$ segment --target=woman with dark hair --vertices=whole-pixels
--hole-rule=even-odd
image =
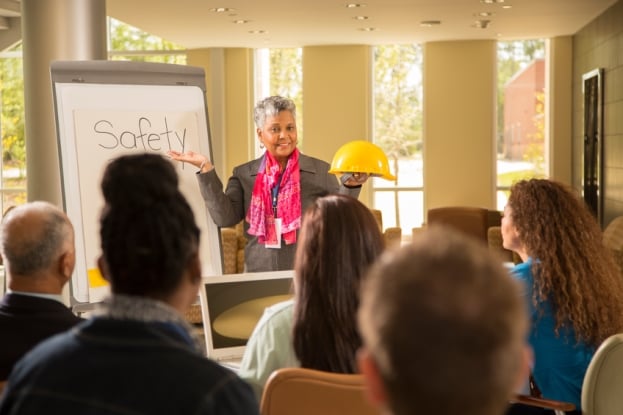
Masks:
[[[201,278],[199,255],[199,232],[191,208],[179,190],[177,176],[170,162],[156,154],[125,155],[112,161],[105,170],[101,186],[105,201],[100,223],[102,255],[98,262],[102,274],[110,282],[112,294],[101,306],[94,317],[72,330],[43,343],[17,365],[9,380],[0,413],[79,413],[102,414],[118,413],[169,414],[257,414],[257,405],[250,388],[234,374],[203,356],[188,325],[181,314],[196,300]]]
[[[524,262],[514,267],[513,274],[524,283],[530,312],[531,326],[529,341],[534,351],[533,379],[544,398],[573,402],[580,409],[581,388],[587,367],[597,347],[609,336],[623,331],[623,281],[611,253],[603,244],[601,229],[583,201],[569,188],[552,180],[534,179],[521,181],[513,185],[504,214],[501,227],[504,247],[517,252]],[[527,408],[514,406],[511,413],[528,412]]]
[[[294,299],[277,304],[267,309],[257,325],[247,344],[241,367],[238,374],[253,386],[259,399],[269,374],[278,368],[298,366],[339,373],[355,373],[357,369],[355,355],[362,342],[356,324],[356,314],[359,303],[359,286],[362,275],[384,249],[384,240],[374,216],[366,206],[352,197],[341,195],[329,195],[317,199],[304,214],[295,260]]]

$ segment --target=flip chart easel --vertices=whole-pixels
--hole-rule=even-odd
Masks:
[[[74,226],[76,247],[76,267],[70,283],[70,302],[74,309],[100,301],[110,291],[107,282],[103,280],[97,267],[97,259],[100,255],[99,230],[99,215],[104,204],[100,188],[100,183],[104,168],[110,160],[124,154],[151,152],[164,154],[171,149],[179,151],[193,150],[212,158],[205,90],[205,77],[203,69],[189,66],[156,63],[111,61],[60,61],[52,63],[51,68],[64,208]],[[192,207],[197,223],[201,230],[202,275],[222,275],[222,255],[219,230],[210,217],[200,194],[196,178],[187,170],[196,171],[194,166],[173,162],[178,172],[181,190]]]

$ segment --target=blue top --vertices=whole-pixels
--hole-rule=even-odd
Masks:
[[[544,398],[559,400],[574,403],[577,409],[581,408],[581,389],[585,373],[595,350],[593,347],[583,342],[578,343],[575,333],[572,327],[568,325],[560,328],[558,337],[555,333],[555,316],[550,300],[538,302],[538,311],[532,303],[533,289],[533,276],[531,271],[532,257],[525,262],[517,265],[512,270],[513,276],[524,284],[525,290],[524,295],[528,304],[530,324],[529,337],[529,343],[534,350],[535,360],[532,372],[536,383],[541,391]]]

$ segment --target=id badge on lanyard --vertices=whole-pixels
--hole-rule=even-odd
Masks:
[[[277,249],[281,248],[281,232],[282,222],[281,218],[275,218],[274,221],[274,225],[276,237],[276,242],[274,243],[265,242],[265,246],[267,248]]]
[[[283,174],[281,174],[275,186],[272,190],[272,204],[274,219],[274,229],[276,237],[276,243],[270,243],[266,242],[265,245],[266,248],[279,249],[281,248],[281,239],[282,219],[277,217],[277,205],[279,189],[281,181]]]

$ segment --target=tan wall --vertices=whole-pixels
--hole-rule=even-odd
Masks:
[[[615,217],[623,214],[623,57],[623,1],[619,1],[609,9],[578,32],[573,37],[573,183],[576,188],[581,189],[583,146],[583,117],[582,74],[597,68],[604,68],[604,128],[603,143],[604,149],[602,186],[604,213],[603,225],[605,226]]]
[[[191,66],[203,67],[205,71],[206,93],[206,103],[207,107],[212,156],[211,160],[215,167],[220,178],[226,177],[227,172],[225,164],[225,160],[227,151],[225,144],[224,108],[225,96],[222,79],[224,60],[224,50],[219,48],[209,49],[203,49],[187,50],[187,64]]]
[[[255,130],[253,122],[253,110],[254,104],[253,87],[254,83],[253,78],[253,50],[245,48],[233,48],[225,50],[225,73],[224,80],[226,93],[225,108],[225,123],[226,173],[222,178],[224,183],[230,175],[234,167],[255,158],[254,151]]]
[[[424,167],[425,211],[431,208],[452,205],[465,205],[495,208],[494,188],[495,182],[494,118],[495,110],[495,64],[496,56],[495,41],[479,41],[433,42],[423,45],[424,57],[423,81],[424,85]]]
[[[334,154],[341,145],[353,140],[371,140],[371,48],[367,46],[316,46],[303,48],[303,96],[304,142],[302,151],[306,154],[330,162]],[[369,204],[369,186],[365,185],[359,198],[364,203]]]
[[[224,49],[220,48],[188,50],[187,54],[187,64],[204,68],[206,75],[206,86],[208,114],[210,126],[212,153],[216,170],[224,185],[231,174],[234,167],[254,158],[254,144],[255,130],[253,126],[253,87],[254,83],[253,74],[253,50],[244,48]]]
[[[567,184],[571,184],[572,180],[571,166],[572,152],[572,42],[572,36],[563,36],[550,39],[549,44],[549,54],[548,67],[546,71],[546,90],[549,89],[548,111],[549,117],[549,123],[547,127],[549,138],[549,146],[546,150],[546,158],[549,162],[550,177]]]

